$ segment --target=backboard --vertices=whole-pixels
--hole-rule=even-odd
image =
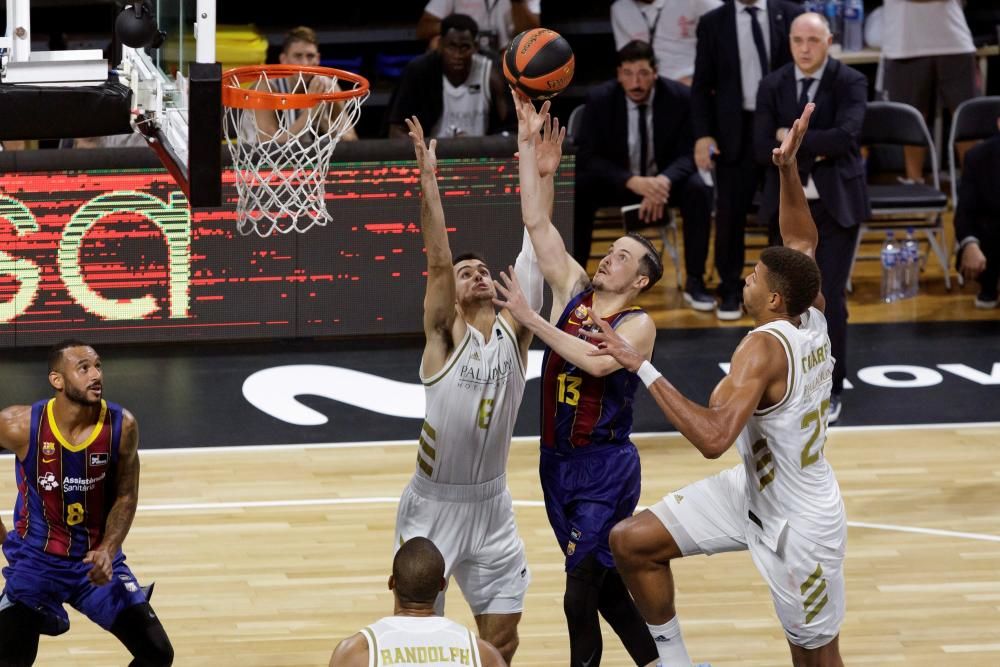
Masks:
[[[147,0],[153,9],[158,29],[166,37],[158,48],[133,49],[123,45],[120,75],[133,92],[135,124],[184,191],[193,207],[219,206],[221,202],[221,66],[216,62],[215,45],[216,19],[216,0]]]
[[[97,137],[139,131],[168,169],[195,208],[221,205],[221,68],[215,58],[216,0],[131,0],[117,17],[126,19],[125,28],[140,28],[136,33],[117,28],[109,61],[100,50],[32,51],[31,0],[6,0],[6,31],[0,38],[0,127],[0,139]],[[39,33],[67,30],[66,26],[39,26]],[[165,40],[157,38],[157,31],[165,33]]]

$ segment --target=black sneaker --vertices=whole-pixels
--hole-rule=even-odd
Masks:
[[[982,292],[975,298],[974,305],[976,309],[992,309],[996,307],[1000,301],[997,294],[989,294]]]
[[[709,312],[716,309],[716,300],[707,292],[702,285],[688,287],[683,293],[683,297],[686,304],[696,311]]]
[[[842,410],[842,402],[840,394],[831,394],[830,407],[828,415],[828,423],[831,424],[836,423],[840,418]]]
[[[723,297],[720,304],[716,310],[716,315],[719,320],[728,321],[739,320],[743,315],[742,303],[737,295]]]

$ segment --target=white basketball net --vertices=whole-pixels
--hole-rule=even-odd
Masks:
[[[226,107],[225,133],[232,157],[238,195],[237,222],[240,233],[246,235],[254,232],[263,237],[276,233],[303,232],[315,225],[324,225],[332,219],[325,201],[325,186],[332,154],[341,137],[355,126],[359,118],[361,103],[369,96],[367,92],[361,96],[335,101],[323,101],[310,108],[274,111]],[[261,71],[254,81],[239,82],[261,91],[302,93],[308,90],[308,74],[299,73],[280,82]],[[355,88],[356,83],[331,77],[326,80],[332,86]],[[267,122],[270,117],[277,123],[277,129],[262,128],[257,121]]]

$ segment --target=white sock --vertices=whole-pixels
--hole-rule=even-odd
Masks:
[[[670,621],[661,625],[647,625],[655,642],[662,667],[691,667],[692,663],[684,644],[676,614]]]

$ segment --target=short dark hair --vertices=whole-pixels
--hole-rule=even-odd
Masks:
[[[67,349],[75,347],[90,347],[90,345],[77,339],[66,339],[55,344],[49,349],[48,358],[48,366],[49,372],[57,371],[58,367],[62,360],[63,356],[63,352]]]
[[[305,26],[298,26],[288,31],[285,35],[282,47],[282,53],[286,52],[294,42],[305,42],[318,47],[318,40],[314,30]]]
[[[453,267],[458,265],[458,263],[469,260],[477,260],[488,266],[488,264],[482,256],[475,252],[463,252],[453,257]]]
[[[816,299],[821,287],[821,276],[819,268],[813,259],[802,252],[782,246],[768,247],[761,252],[760,260],[768,269],[767,283],[770,290],[781,295],[784,301],[787,313],[790,317],[796,317],[806,311]]]
[[[474,39],[478,33],[478,23],[471,17],[464,14],[452,14],[442,19],[440,27],[440,36],[444,37],[451,29],[460,32],[468,31]]]
[[[618,51],[617,56],[617,65],[620,66],[627,62],[634,62],[640,60],[647,60],[652,68],[656,69],[657,65],[657,60],[654,51],[649,43],[641,40],[634,40],[629,42]]]
[[[445,570],[444,558],[432,541],[424,537],[414,537],[404,543],[394,557],[392,569],[395,593],[401,602],[415,604],[433,603],[440,592]]]
[[[642,235],[635,232],[630,232],[627,237],[635,240],[644,246],[645,251],[644,255],[639,258],[640,268],[640,274],[648,276],[649,280],[648,284],[640,291],[645,291],[649,289],[661,279],[663,274],[663,264],[660,255],[650,241]]]

